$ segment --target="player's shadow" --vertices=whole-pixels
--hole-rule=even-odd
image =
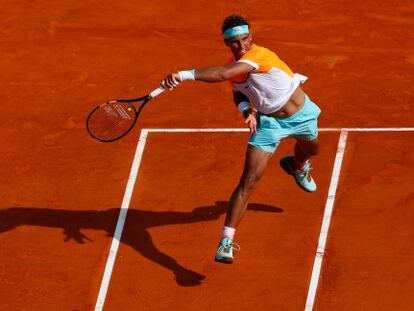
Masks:
[[[225,213],[228,202],[217,201],[215,205],[198,207],[190,212],[160,211],[129,209],[126,222],[121,239],[121,243],[131,246],[143,256],[169,270],[174,273],[176,282],[181,286],[194,286],[199,285],[205,276],[182,266],[172,257],[158,249],[153,242],[148,229],[159,226],[200,222],[215,220]],[[105,231],[109,236],[113,237],[120,209],[116,208],[103,211],[84,210],[80,211],[56,209],[25,207],[14,207],[0,210],[0,234],[20,226],[37,226],[63,229],[64,241],[73,240],[81,244],[92,240],[82,233],[80,229],[93,229]],[[276,213],[284,212],[280,208],[262,204],[248,204],[248,210]]]

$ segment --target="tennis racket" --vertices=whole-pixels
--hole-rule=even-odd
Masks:
[[[109,101],[94,108],[89,114],[86,121],[86,128],[91,137],[101,142],[112,142],[120,139],[129,133],[136,123],[139,116],[142,110],[149,101],[165,91],[165,87],[161,86],[148,94],[142,97],[131,99],[118,99]],[[137,108],[133,105],[140,103],[140,106]]]

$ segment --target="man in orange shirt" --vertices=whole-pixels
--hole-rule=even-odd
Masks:
[[[297,184],[306,191],[313,192],[318,188],[310,174],[311,167],[309,159],[319,153],[317,119],[320,113],[318,106],[309,99],[300,86],[308,77],[292,72],[288,66],[273,52],[265,48],[253,44],[248,21],[240,15],[232,15],[225,18],[222,28],[223,40],[233,54],[234,60],[227,65],[182,71],[170,74],[164,79],[163,84],[167,89],[173,89],[185,80],[194,80],[206,82],[215,82],[230,81],[233,88],[233,98],[239,110],[243,115],[251,133],[248,143],[244,169],[239,183],[231,196],[221,240],[214,259],[219,262],[233,263],[233,250],[239,250],[239,246],[233,242],[236,229],[246,209],[249,198],[257,182],[261,178],[272,155],[275,151],[282,138],[289,137],[297,138],[293,156],[287,156],[281,159],[280,164],[285,171],[294,177]]]

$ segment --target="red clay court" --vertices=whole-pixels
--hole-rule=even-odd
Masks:
[[[359,2],[339,1],[235,1],[229,2],[183,1],[83,1],[63,0],[55,3],[44,1],[12,1],[4,4],[0,30],[1,57],[0,96],[4,99],[0,145],[2,150],[0,220],[0,310],[385,310],[414,310],[414,226],[413,156],[414,138],[414,87],[412,83],[414,68],[414,6],[411,1]],[[218,264],[213,260],[229,197],[241,173],[248,133],[232,101],[229,83],[216,84],[188,83],[149,102],[132,133],[116,143],[102,144],[91,139],[85,131],[85,118],[92,107],[111,98],[140,96],[157,87],[166,74],[175,70],[224,64],[229,55],[220,35],[222,18],[233,13],[241,13],[251,20],[254,43],[273,49],[294,71],[309,76],[303,88],[321,108],[320,127],[321,154],[315,158],[313,175],[320,189],[314,194],[304,193],[278,166],[279,159],[292,151],[293,139],[283,141],[252,197],[235,239],[242,246],[233,265]]]

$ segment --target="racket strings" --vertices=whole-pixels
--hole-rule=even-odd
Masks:
[[[103,141],[110,141],[124,135],[131,129],[135,122],[136,116],[135,108],[131,105],[122,103],[112,102],[101,106],[90,115],[88,122],[88,128],[92,135],[96,138]]]

